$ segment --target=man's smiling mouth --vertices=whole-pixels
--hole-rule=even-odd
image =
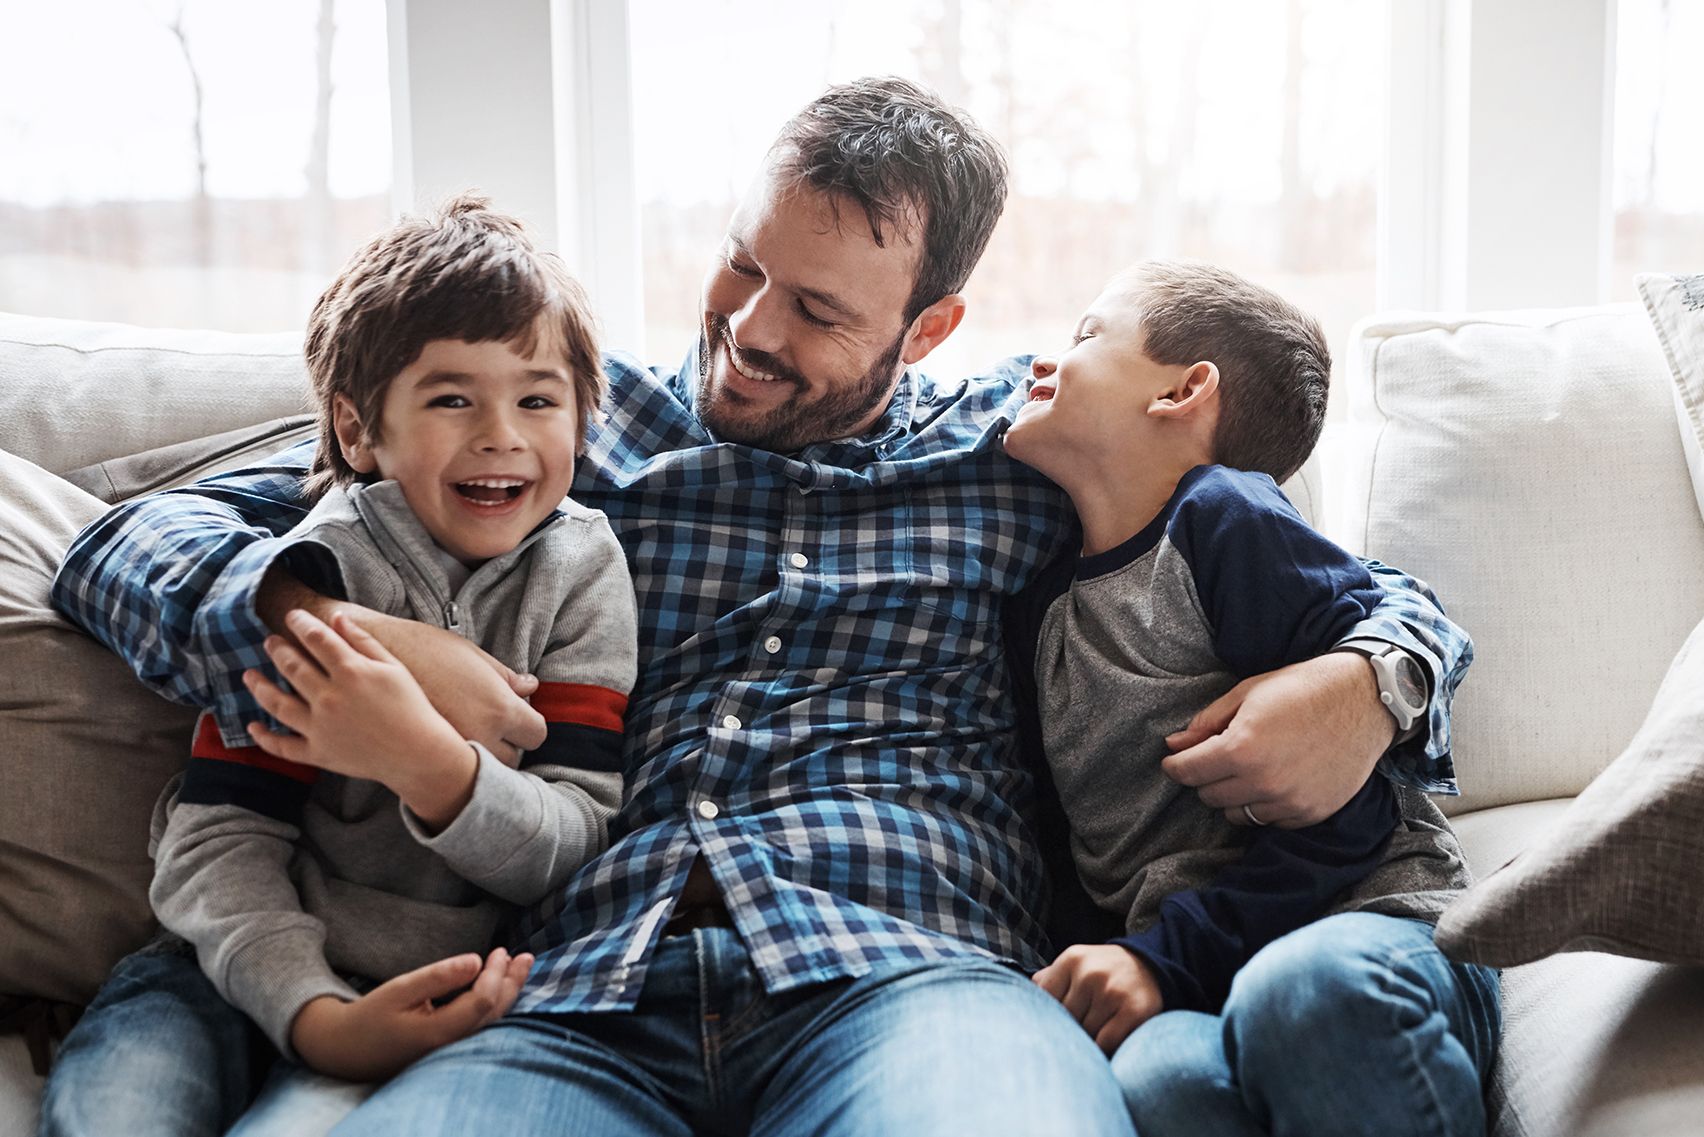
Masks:
[[[730,333],[724,327],[723,338],[731,365],[738,374],[748,380],[767,383],[780,381],[783,377],[766,372],[750,368],[742,362],[739,354],[732,342]]]

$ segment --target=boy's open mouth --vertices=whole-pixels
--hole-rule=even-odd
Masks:
[[[1033,385],[1029,393],[1029,402],[1052,400],[1057,391],[1053,384],[1038,383]]]
[[[473,503],[493,505],[506,503],[517,498],[527,486],[527,481],[516,479],[477,479],[464,482],[455,483],[454,488],[459,495]]]

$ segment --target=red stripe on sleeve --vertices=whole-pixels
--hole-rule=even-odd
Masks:
[[[191,757],[232,763],[273,772],[306,784],[312,784],[317,778],[319,770],[275,757],[257,746],[227,747],[223,742],[212,715],[203,712],[198,721],[191,752]]]
[[[548,722],[573,724],[621,732],[629,700],[625,694],[600,686],[560,683],[541,683],[530,701],[532,705]]]

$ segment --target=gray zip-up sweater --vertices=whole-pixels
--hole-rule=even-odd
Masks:
[[[1069,825],[1072,859],[1091,898],[1125,925],[1120,942],[1150,963],[1169,1009],[1218,1010],[1238,969],[1264,944],[1327,913],[1357,910],[1433,921],[1470,878],[1454,834],[1429,797],[1375,775],[1341,811],[1317,825],[1297,830],[1237,828],[1164,773],[1165,738],[1242,679],[1320,655],[1350,637],[1378,603],[1379,593],[1366,566],[1310,528],[1266,475],[1204,465],[1187,473],[1158,517],[1121,547],[1050,566],[1026,592],[1009,629],[1019,688],[1033,693],[1045,754]]]
[[[623,554],[603,514],[569,501],[511,551],[480,565],[455,589],[441,552],[409,509],[396,482],[333,489],[292,533],[299,564],[334,565],[339,578],[311,582],[366,608],[454,629],[512,668],[540,678],[534,704],[550,723],[550,739],[512,770],[477,744],[478,766],[472,798],[451,825],[431,836],[384,786],[284,763],[255,748],[228,749],[205,714],[182,783],[169,786],[155,812],[152,904],[163,926],[194,944],[201,966],[223,996],[254,1019],[285,1055],[296,1012],[318,995],[356,997],[344,975],[376,983],[453,954],[487,950],[507,905],[528,905],[553,892],[607,843],[607,822],[621,804],[621,720],[636,676],[636,619],[633,593]]]

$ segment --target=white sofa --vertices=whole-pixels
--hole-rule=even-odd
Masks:
[[[1457,701],[1454,748],[1464,795],[1446,803],[1478,872],[1488,872],[1546,833],[1571,798],[1629,741],[1672,655],[1704,612],[1704,524],[1687,475],[1665,364],[1641,308],[1621,306],[1570,311],[1378,318],[1362,325],[1341,368],[1352,420],[1329,447],[1323,511],[1332,534],[1348,546],[1406,568],[1430,582],[1476,640],[1478,657]],[[1505,1031],[1497,1076],[1488,1094],[1494,1131],[1502,1137],[1627,1137],[1704,1132],[1704,971],[1577,953],[1509,970],[1505,976]],[[301,391],[288,337],[223,337],[0,318],[0,447],[61,473],[81,466],[83,485],[104,460],[301,410]],[[19,1037],[0,1038],[0,1137],[32,1132],[39,1086]]]

